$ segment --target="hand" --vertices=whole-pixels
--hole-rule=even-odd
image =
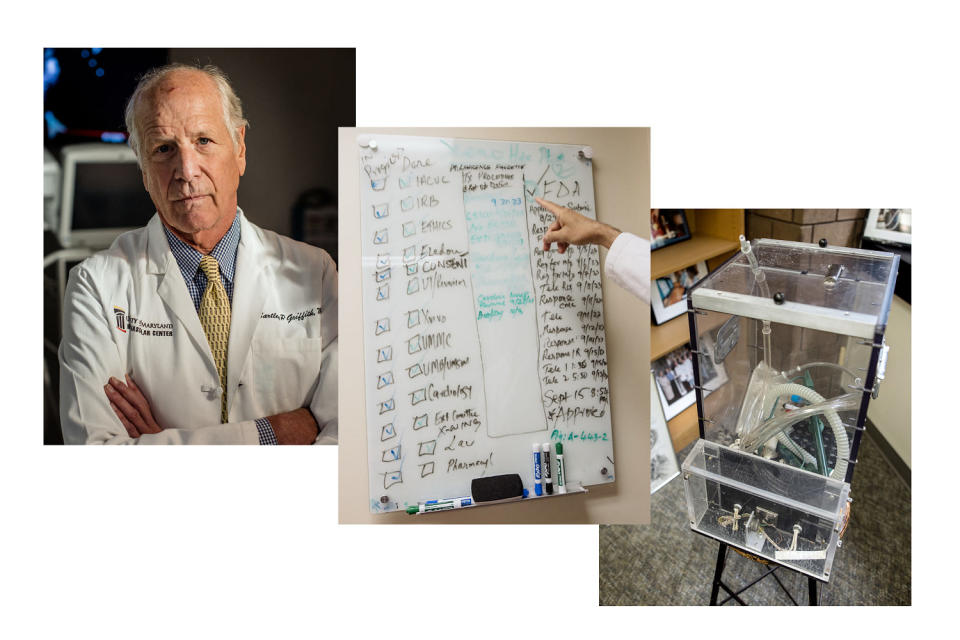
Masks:
[[[535,201],[555,216],[555,220],[548,229],[543,238],[543,251],[549,251],[552,244],[556,241],[559,254],[564,253],[569,245],[598,244],[609,249],[613,242],[620,233],[618,229],[586,217],[568,208],[560,206],[555,203],[536,198]]]
[[[158,424],[153,416],[149,403],[140,389],[129,375],[125,375],[126,384],[113,377],[109,379],[108,384],[103,387],[111,407],[122,423],[131,438],[138,438],[141,434],[158,433],[164,429]]]
[[[313,444],[319,434],[319,427],[311,412],[307,409],[302,408],[297,410],[271,416],[268,416],[279,444],[299,444],[304,445]]]

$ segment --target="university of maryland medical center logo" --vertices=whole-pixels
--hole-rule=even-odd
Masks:
[[[117,329],[122,332],[126,334],[126,311],[120,307],[114,306],[114,312],[116,320]]]

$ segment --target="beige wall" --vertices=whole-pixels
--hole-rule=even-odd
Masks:
[[[871,401],[868,410],[868,417],[907,466],[911,467],[911,305],[895,295],[890,310],[885,340],[890,347],[884,382],[880,386],[879,398]]]
[[[603,282],[616,482],[589,488],[589,493],[534,501],[488,506],[417,516],[396,513],[377,515],[368,513],[368,488],[361,317],[360,237],[357,132],[385,133],[592,145],[594,152],[594,179],[597,219],[648,238],[646,222],[650,203],[650,129],[594,128],[388,128],[341,128],[339,136],[339,246],[340,254],[339,309],[339,439],[339,522],[346,523],[614,523],[645,524],[649,522],[649,336],[650,308],[604,277]],[[601,261],[607,252],[601,248]]]

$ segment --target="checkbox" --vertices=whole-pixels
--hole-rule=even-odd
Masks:
[[[386,228],[375,231],[373,243],[375,244],[384,244],[388,243],[388,230],[389,229]]]
[[[436,440],[429,440],[431,441],[420,442],[419,445],[418,455],[421,456],[430,455],[434,455],[436,446]]]
[[[379,403],[379,414],[383,414],[395,409],[395,402],[393,398]]]
[[[396,436],[396,430],[392,422],[382,426],[381,431],[381,435],[380,440],[385,441],[390,439]]]
[[[415,275],[418,271],[418,263],[414,263],[406,265],[406,274],[409,276]]]
[[[390,318],[383,318],[376,321],[376,329],[375,334],[378,335],[390,331]]]
[[[424,428],[428,426],[428,414],[423,414],[415,417],[413,421],[413,430],[418,430]]]
[[[413,279],[408,281],[407,290],[408,295],[419,292],[420,288],[419,279]]]
[[[408,353],[411,354],[419,352],[421,350],[420,335],[418,334],[408,340]]]
[[[416,405],[426,400],[426,389],[424,388],[415,391],[409,394],[411,397],[411,405]]]
[[[377,358],[377,362],[386,362],[392,360],[392,346],[386,346],[378,349]]]
[[[416,245],[412,245],[403,249],[403,261],[405,264],[414,261],[416,261],[417,257],[416,249]]]
[[[375,276],[378,283],[384,282],[390,279],[391,270],[388,266],[388,268],[376,272]]]
[[[402,446],[398,445],[387,449],[382,452],[382,462],[390,462],[395,461],[400,459],[401,447]]]
[[[399,176],[399,188],[407,188],[411,186],[413,181],[412,176]]]
[[[413,196],[408,197],[401,200],[401,210],[405,212],[413,209],[415,204],[415,200]]]
[[[394,383],[394,377],[392,372],[387,372],[378,376],[377,387],[379,389],[385,387]]]
[[[396,484],[402,483],[403,482],[401,469],[396,471],[388,472],[384,474],[384,489],[387,489]]]
[[[379,179],[371,179],[371,186],[372,190],[377,191],[381,191],[385,189],[386,183],[386,178]]]
[[[433,461],[420,465],[421,471],[421,478],[428,476],[434,473],[435,469],[435,463]]]
[[[389,216],[389,203],[385,203],[381,204],[373,205],[374,218],[379,219],[385,218]]]
[[[408,377],[413,378],[423,374],[420,364],[416,364],[408,368]]]
[[[385,284],[378,287],[376,297],[377,301],[384,301],[389,299],[389,284]]]
[[[412,328],[420,324],[420,310],[413,310],[408,312],[408,328]]]
[[[416,222],[407,222],[402,224],[403,233],[403,237],[408,237],[412,236],[416,234]]]
[[[390,266],[390,253],[378,253],[377,258],[376,265],[376,269],[382,269]]]

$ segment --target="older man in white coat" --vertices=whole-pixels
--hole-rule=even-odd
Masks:
[[[158,211],[145,228],[121,235],[108,250],[92,256],[72,270],[65,294],[63,339],[60,348],[62,429],[66,443],[115,444],[290,444],[335,443],[337,434],[337,274],[327,252],[253,226],[237,205],[237,187],[246,167],[245,122],[240,102],[224,75],[217,68],[170,65],[145,75],[127,105],[127,125],[146,188]]]

